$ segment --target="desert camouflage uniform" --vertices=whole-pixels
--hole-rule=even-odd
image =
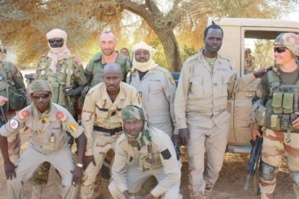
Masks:
[[[137,89],[142,99],[142,105],[146,112],[148,117],[148,124],[152,127],[158,128],[172,137],[175,129],[174,101],[175,93],[176,88],[174,80],[171,74],[164,68],[157,66],[146,73],[140,81],[139,72],[136,68],[132,73],[128,79],[128,83]]]
[[[135,88],[125,83],[120,82],[120,90],[114,102],[111,101],[106,89],[105,83],[101,83],[91,88],[86,96],[83,108],[81,121],[85,129],[85,134],[87,138],[86,156],[93,155],[96,163],[96,167],[91,162],[84,172],[81,187],[81,199],[90,199],[93,197],[94,189],[94,184],[96,177],[102,166],[106,154],[110,149],[114,150],[116,141],[122,133],[122,121],[120,116],[120,112],[123,107],[130,104],[139,105],[138,94]]]
[[[4,106],[4,110],[5,110],[9,119],[13,117],[15,114],[15,110],[11,110],[9,107],[9,99],[10,101],[7,91],[7,86],[12,86],[16,88],[19,92],[26,94],[25,84],[24,83],[22,74],[20,72],[16,66],[11,63],[7,62],[2,62],[0,59],[0,68],[1,66],[0,75],[0,95],[8,98],[8,104]],[[20,147],[21,144],[20,135],[18,131],[16,131],[16,132],[8,137],[8,145],[9,155],[12,162],[15,163],[19,159]]]
[[[114,198],[125,199],[123,192],[127,190],[131,193],[136,193],[140,187],[149,177],[154,176],[159,182],[150,193],[157,198],[160,196],[165,199],[181,199],[180,188],[181,167],[171,140],[163,131],[153,127],[148,127],[146,121],[144,121],[144,127],[138,136],[138,139],[134,140],[129,139],[125,134],[121,135],[116,144],[115,159],[112,169],[113,181],[110,183],[109,188],[110,192]],[[130,119],[135,119],[144,120],[144,114],[140,113],[136,107],[128,106],[121,111],[123,120]],[[130,158],[134,159],[130,162]]]
[[[261,121],[265,120],[265,123],[259,125],[264,126],[263,131],[262,156],[262,161],[260,177],[260,183],[261,199],[272,199],[276,184],[276,173],[278,172],[278,168],[282,160],[283,155],[286,155],[289,171],[294,182],[293,187],[297,199],[299,199],[299,138],[298,129],[292,128],[291,120],[292,114],[298,117],[294,108],[296,103],[298,103],[299,80],[293,79],[293,83],[289,82],[292,77],[297,77],[298,69],[293,72],[282,72],[278,66],[272,70],[267,72],[267,74],[263,76],[257,87],[256,94],[258,98],[266,100],[265,106],[266,110],[265,119],[259,119],[258,123]],[[280,44],[286,47],[297,56],[299,55],[299,37],[294,34],[285,33],[279,35],[275,40],[274,44]],[[292,99],[287,99],[289,95]],[[288,118],[287,120],[282,118]]]
[[[56,72],[49,68],[51,63],[51,59],[47,56],[40,57],[36,71],[35,79],[42,79],[46,80],[52,85],[53,91],[51,101],[60,105],[67,109],[71,113],[74,118],[76,114],[75,111],[75,96],[67,97],[64,92],[62,88],[66,86],[68,73],[70,74],[70,85],[67,85],[75,89],[77,86],[81,86],[87,84],[87,80],[84,73],[83,67],[79,59],[75,58],[75,56],[71,56],[65,59],[59,60],[56,67]],[[41,165],[33,175],[31,179],[33,185],[40,186],[47,183],[49,175],[49,171],[51,164],[46,162]],[[35,190],[35,187],[32,194],[37,196],[32,198],[39,198],[40,190]],[[70,68],[70,73],[68,71],[69,65],[71,65]]]
[[[223,160],[226,147],[229,128],[229,119],[230,115],[227,109],[227,99],[228,93],[232,93],[237,91],[256,79],[254,75],[250,74],[241,79],[236,79],[236,74],[232,71],[229,61],[218,55],[215,60],[214,67],[211,67],[204,57],[202,50],[201,52],[187,59],[183,66],[178,85],[175,98],[175,113],[178,129],[182,129],[189,128],[190,135],[190,139],[187,145],[187,149],[189,161],[189,180],[191,196],[194,198],[202,198],[205,191],[209,193],[218,179],[219,173],[222,167]],[[207,167],[204,166],[204,158],[205,148],[207,155]]]
[[[248,72],[254,71],[255,69],[255,59],[252,55],[248,55],[250,56],[245,57],[245,66],[244,70]]]

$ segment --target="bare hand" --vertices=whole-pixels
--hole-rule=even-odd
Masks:
[[[180,144],[186,146],[188,142],[190,137],[189,133],[189,129],[187,128],[183,128],[185,129],[179,129],[179,136]]]
[[[63,89],[64,92],[66,96],[74,96],[75,95],[74,90],[73,88],[69,86],[65,86]]]
[[[262,138],[262,136],[258,129],[254,128],[252,130],[252,138],[254,142],[256,139],[256,137],[258,137]]]
[[[83,169],[80,167],[76,166],[74,170],[70,172],[73,174],[72,183],[73,186],[76,186],[76,184],[80,184],[80,182],[83,176]]]
[[[0,96],[0,106],[4,106],[8,99],[6,97]]]
[[[297,117],[292,123],[293,127],[295,128],[299,128],[299,117]],[[299,115],[299,112],[296,112],[297,115]]]
[[[15,169],[18,167],[14,165],[11,161],[6,161],[8,162],[4,162],[4,168],[6,176],[6,178],[11,180],[16,177],[16,174]]]
[[[175,134],[172,136],[172,141],[177,143],[181,143],[179,141],[179,135]]]
[[[96,166],[96,161],[95,163],[94,156],[92,155],[90,156],[84,156],[83,161],[83,170],[87,170],[86,169],[91,162],[95,165],[93,166]]]
[[[259,71],[254,71],[253,74],[256,78],[260,78],[261,77],[265,74],[270,70],[272,70],[272,66],[269,67],[264,69],[257,70]]]

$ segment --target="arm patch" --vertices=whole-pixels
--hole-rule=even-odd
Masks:
[[[167,149],[161,152],[161,153],[163,157],[163,159],[167,160],[171,158],[171,154],[169,150]]]

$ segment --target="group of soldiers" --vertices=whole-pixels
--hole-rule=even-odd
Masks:
[[[223,38],[223,29],[214,23],[205,29],[204,34],[205,47],[198,53],[185,61],[177,88],[172,75],[164,68],[157,65],[153,59],[155,49],[144,42],[139,42],[132,47],[133,61],[115,51],[116,37],[110,32],[104,32],[99,37],[99,45],[102,52],[95,54],[84,70],[81,63],[67,48],[67,33],[59,29],[53,29],[46,35],[50,51],[39,60],[34,80],[27,88],[27,97],[30,104],[22,104],[15,109],[16,115],[11,114],[10,121],[0,128],[0,146],[4,160],[4,167],[7,179],[8,195],[10,199],[24,198],[23,183],[31,179],[33,187],[32,199],[41,198],[42,187],[46,185],[51,165],[55,167],[62,179],[60,191],[62,198],[75,199],[80,188],[80,199],[90,199],[94,197],[94,189],[96,178],[103,164],[106,155],[109,150],[114,150],[115,154],[111,171],[112,175],[109,190],[113,198],[140,199],[148,199],[160,197],[168,199],[182,198],[180,191],[181,165],[179,151],[175,146],[179,143],[187,146],[189,166],[189,190],[191,199],[213,199],[212,191],[220,172],[226,147],[229,128],[229,113],[227,109],[227,96],[241,89],[257,78],[262,77],[269,73],[269,69],[262,69],[238,79],[229,62],[218,54]],[[12,70],[9,74],[15,88],[21,93],[26,94],[22,76],[16,67],[1,60],[1,72],[4,77],[3,96],[10,98],[8,77],[4,75],[6,65]],[[19,131],[25,129],[32,131],[32,139],[27,149],[19,159],[20,147]],[[153,175],[158,181],[145,196],[138,195],[138,191],[143,183]],[[71,138],[77,139],[77,164],[74,163],[70,147]],[[82,113],[77,117],[76,113],[79,105],[82,105]],[[269,189],[261,198],[269,198]],[[206,167],[204,156],[207,152]]]

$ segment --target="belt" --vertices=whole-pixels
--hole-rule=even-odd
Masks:
[[[122,127],[120,127],[112,129],[108,129],[101,127],[98,126],[94,126],[93,129],[97,131],[108,133],[111,135],[109,136],[112,136],[119,132],[121,132],[123,130]]]

